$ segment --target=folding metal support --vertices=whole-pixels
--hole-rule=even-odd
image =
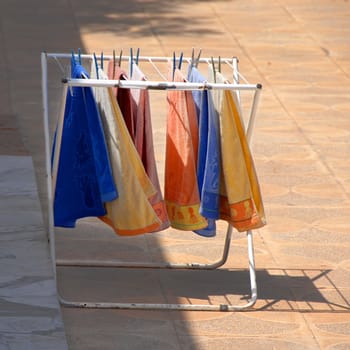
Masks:
[[[223,265],[227,260],[229,252],[231,239],[232,235],[232,226],[228,225],[222,257],[217,261],[208,264],[196,263],[185,263],[155,262],[123,262],[112,260],[87,260],[81,261],[83,260],[65,259],[56,259],[56,265],[60,266],[101,267],[112,267],[135,268],[149,268],[172,269],[192,269],[194,270],[199,269],[206,270],[215,269]]]
[[[252,307],[257,302],[257,290],[255,269],[254,254],[252,231],[247,231],[249,266],[249,270],[251,289],[251,296],[248,302],[241,305],[219,304],[213,305],[191,304],[183,304],[175,303],[171,304],[149,303],[128,303],[106,302],[85,302],[69,301],[59,296],[59,300],[62,306],[78,308],[97,309],[131,309],[154,310],[166,310],[189,311],[243,311]],[[151,266],[142,265],[144,266],[136,266],[142,268]],[[123,266],[119,265],[118,267],[131,267],[129,266]],[[161,267],[160,265],[151,267]],[[191,269],[194,267],[187,267]],[[177,268],[173,266],[172,268]]]
[[[41,53],[42,79],[43,109],[45,140],[46,170],[48,206],[48,222],[50,247],[54,273],[56,280],[56,267],[90,267],[113,268],[138,268],[171,269],[213,270],[221,266],[227,261],[232,235],[232,226],[228,224],[222,256],[219,260],[207,264],[197,263],[143,262],[123,262],[111,260],[92,260],[56,259],[53,214],[53,180],[51,174],[50,135],[49,126],[48,85],[47,59],[52,57],[56,60],[60,58],[70,58],[71,54],[57,53]],[[241,311],[249,309],[257,302],[257,291],[254,256],[253,235],[252,231],[247,231],[247,242],[251,297],[247,303],[240,305],[219,304],[215,305],[175,304],[131,303],[72,301],[67,300],[58,294],[58,299],[62,306],[67,307],[98,309],[125,309],[201,311]],[[250,142],[261,89],[261,85],[239,84],[239,74],[237,66],[237,58],[229,59],[222,58],[221,61],[227,63],[232,62],[234,84],[215,84],[173,83],[153,81],[139,82],[132,81],[80,79],[64,79],[64,89],[63,94],[65,94],[68,86],[118,86],[122,88],[135,88],[160,90],[179,89],[183,90],[208,89],[230,89],[239,91],[244,90],[255,90],[247,131],[247,138]],[[164,57],[145,57],[141,56],[138,61],[155,62],[163,62],[169,59]],[[81,58],[91,59],[92,55],[81,55]],[[200,62],[209,62],[208,58],[201,58]],[[112,59],[109,55],[103,59]],[[57,166],[54,159],[53,167]],[[183,60],[191,62],[189,58]],[[122,59],[129,59],[127,56]]]

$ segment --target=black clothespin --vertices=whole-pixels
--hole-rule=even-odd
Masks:
[[[82,64],[81,57],[81,50],[82,49],[78,48],[78,62],[80,66]]]
[[[176,68],[176,59],[175,50],[173,53],[173,62],[172,77],[172,81],[174,81],[175,72]]]
[[[173,67],[172,74],[172,80],[174,81],[175,74],[176,68],[181,69],[183,58],[183,52],[180,53],[179,62],[177,67],[176,64],[176,55],[174,51],[173,53],[173,65],[172,69]]]
[[[121,48],[120,52],[118,64],[119,67],[121,67],[122,55],[123,51]]]
[[[97,58],[95,53],[93,53],[94,60],[96,72],[96,76],[98,80],[99,78],[98,65]]]
[[[200,60],[201,52],[202,54],[202,50],[200,47],[199,52],[197,58],[195,62],[195,67],[198,68],[198,65]]]
[[[79,64],[79,56],[76,55],[73,49],[71,52],[71,75],[72,77],[73,71],[74,69],[77,64]]]
[[[75,63],[74,50],[72,50],[71,53],[71,71],[74,69]]]
[[[79,64],[79,61],[76,54],[75,53],[73,49],[71,52],[71,65],[74,69],[75,65]]]
[[[104,55],[102,50],[100,57],[100,66],[103,71],[104,63]]]
[[[183,57],[183,52],[180,53],[178,68],[180,70],[182,65]]]
[[[200,58],[202,51],[202,49],[199,49],[199,51],[198,55],[196,59],[194,57],[194,48],[192,48],[191,64],[191,67],[193,67],[197,68],[199,63]]]
[[[130,78],[132,77],[133,69],[133,50],[134,49],[130,48],[130,75],[129,73]]]
[[[139,61],[140,48],[137,49],[136,57],[135,62],[137,66]]]
[[[76,64],[74,51],[73,49],[71,52],[71,78],[73,75],[73,71],[75,67]],[[71,86],[69,86],[69,88],[71,96],[73,96],[73,87]]]
[[[211,62],[213,71],[214,79],[215,84],[216,82],[216,70],[214,61],[213,57],[211,57]]]
[[[115,73],[116,58],[115,54],[115,50],[113,50],[113,70],[112,79],[114,79]]]

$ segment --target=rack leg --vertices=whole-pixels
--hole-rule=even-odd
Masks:
[[[233,305],[225,304],[209,305],[187,304],[164,304],[142,303],[128,303],[106,302],[86,302],[70,301],[65,299],[59,295],[59,302],[63,307],[93,309],[123,309],[146,310],[161,310],[194,311],[225,311],[229,312],[236,311],[244,311],[253,307],[257,300],[257,291],[255,267],[254,255],[253,238],[251,231],[247,231],[248,259],[249,257],[249,269],[251,293],[251,297],[247,303],[242,305]],[[232,232],[229,229],[228,232]]]
[[[256,303],[257,299],[257,290],[256,275],[255,264],[254,251],[253,238],[253,234],[251,230],[250,229],[247,233],[248,256],[249,262],[249,273],[250,277],[251,293],[250,306],[252,306]]]
[[[45,155],[46,175],[47,189],[47,193],[48,223],[48,239],[50,247],[50,251],[52,262],[54,277],[56,282],[56,265],[55,248],[54,225],[53,213],[52,202],[53,204],[52,195],[51,166],[50,145],[49,117],[48,90],[48,83],[47,60],[47,54],[42,51],[41,55],[42,87],[43,118],[44,129],[45,147]]]

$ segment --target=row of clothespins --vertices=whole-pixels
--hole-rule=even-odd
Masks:
[[[140,52],[140,48],[137,48],[136,54],[134,58],[133,48],[130,48],[129,65],[129,77],[132,77],[133,71],[133,64],[138,65],[139,61]],[[175,51],[174,50],[172,59],[173,63],[173,81],[176,68],[177,69],[181,69],[183,60],[183,52],[180,52],[179,58],[177,60]],[[116,50],[113,50],[113,77],[114,75],[116,66],[120,67],[123,55],[123,50],[120,50],[119,56],[117,60]],[[197,68],[200,61],[202,51],[200,48],[198,54],[195,58],[195,51],[192,47],[191,66]],[[221,72],[221,56],[218,57],[218,63],[216,68],[213,56],[211,58],[211,63],[213,68],[214,76],[214,81],[216,81],[216,71]],[[72,62],[73,64],[77,62],[82,65],[81,58],[81,51],[79,48],[77,56],[72,50]],[[103,70],[104,64],[104,54],[105,53],[101,52],[99,60],[100,60],[100,66]],[[96,70],[98,73],[98,59],[95,53],[93,53],[93,58],[96,66]]]

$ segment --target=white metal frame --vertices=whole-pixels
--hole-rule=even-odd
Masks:
[[[56,259],[54,223],[53,216],[53,193],[51,171],[51,153],[49,120],[48,73],[48,59],[64,59],[71,58],[71,54],[63,53],[49,53],[41,52],[43,116],[45,139],[46,173],[47,185],[48,213],[48,230],[51,255],[55,280],[56,278],[56,266],[102,267],[131,268],[187,269],[200,270],[208,270],[215,269],[223,265],[227,260],[229,252],[233,228],[228,224],[222,257],[217,261],[208,264],[194,263],[187,263],[121,262],[109,260],[92,260],[84,261],[76,260]],[[250,142],[262,86],[258,84],[249,84],[238,71],[238,59],[234,58],[221,58],[221,62],[228,64],[233,68],[234,84],[202,83],[188,83],[153,81],[109,80],[85,79],[74,79],[66,78],[62,80],[64,87],[64,94],[69,86],[93,86],[131,88],[162,90],[176,90],[228,89],[240,91],[247,90],[253,91],[254,94],[248,124],[246,130],[248,142]],[[234,305],[224,304],[212,305],[176,304],[128,303],[76,301],[67,300],[58,294],[58,298],[61,305],[67,307],[99,309],[122,309],[167,310],[218,311],[240,311],[250,309],[257,302],[257,289],[255,267],[253,239],[253,233],[249,229],[247,233],[247,241],[251,297],[247,303],[242,305]],[[169,57],[154,57],[140,56],[137,60],[151,63],[156,69],[155,62],[169,62]],[[200,58],[198,62],[211,62],[213,59],[205,58]],[[81,59],[93,59],[93,55],[84,55]],[[122,56],[121,60],[130,60],[129,56]],[[191,62],[191,58],[184,58],[184,61]],[[244,80],[244,85],[239,82],[240,78]],[[103,56],[108,60],[113,56]],[[219,60],[214,58],[215,63]]]

